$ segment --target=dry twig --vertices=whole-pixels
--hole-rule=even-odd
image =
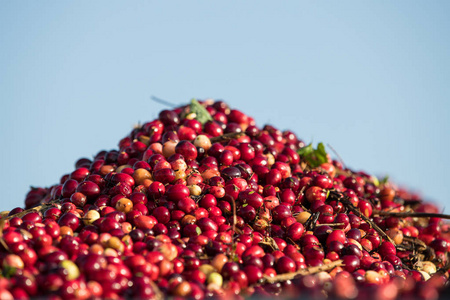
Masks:
[[[356,207],[346,198],[341,195],[341,197],[340,201],[350,210],[355,214],[366,222],[384,239],[390,242],[394,245],[396,245],[396,244],[380,227],[367,217]]]
[[[258,244],[265,245],[266,245],[272,248],[272,250],[279,250],[279,248],[277,244],[273,238],[271,237],[266,237]]]
[[[161,291],[156,283],[152,280],[150,280],[150,285],[155,294],[155,300],[161,300],[165,299],[164,295]]]
[[[450,215],[444,214],[434,213],[414,212],[400,212],[380,211],[375,211],[372,213],[381,216],[389,216],[401,218],[413,217],[414,218],[424,218],[433,217],[445,219],[450,219]]]
[[[294,279],[297,276],[304,276],[318,273],[323,271],[327,271],[336,268],[334,267],[342,266],[344,265],[342,260],[338,260],[331,263],[320,266],[311,267],[294,272],[277,275],[274,277],[270,277],[266,275],[263,277],[264,281],[271,283],[280,282],[281,282]]]
[[[243,132],[232,132],[234,133],[229,133],[221,135],[222,136],[213,137],[210,139],[211,143],[221,142],[226,141],[228,141],[232,139],[241,137],[242,136],[246,134]]]
[[[56,203],[54,202],[49,202],[51,203],[47,203],[27,209],[21,212],[2,218],[4,220],[9,220],[13,218],[14,217],[18,217],[20,218],[30,212],[38,212],[43,211],[50,207],[51,207]]]

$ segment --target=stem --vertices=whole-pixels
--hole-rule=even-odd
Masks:
[[[154,299],[158,300],[162,300],[164,299],[164,295],[159,288],[156,283],[152,280],[150,280],[150,285],[155,294],[155,298]]]
[[[400,251],[401,250],[417,251],[419,253],[425,256],[426,260],[431,260],[435,259],[436,255],[434,249],[433,249],[428,246],[421,240],[417,238],[405,236],[403,238],[403,243],[400,245],[395,246],[398,247]]]
[[[176,108],[178,106],[170,102],[154,96],[151,96],[151,100],[152,100],[159,103],[167,106],[172,108]]]
[[[420,218],[424,218],[433,217],[445,219],[450,219],[450,215],[444,214],[434,213],[414,212],[398,212],[380,211],[376,211],[373,213],[382,216],[390,216],[402,218],[413,217]]]
[[[232,233],[233,237],[235,236],[236,232],[236,225],[237,221],[236,210],[236,203],[234,198],[232,197],[231,196],[232,202],[233,215],[232,228]],[[236,246],[236,242],[234,238],[232,240],[232,250],[231,257],[233,258],[235,255]]]
[[[258,243],[260,244],[269,246],[273,249],[271,250],[280,250],[277,244],[273,238],[271,237],[266,237],[260,242]]]
[[[30,212],[39,212],[48,208],[52,206],[53,206],[54,202],[50,202],[52,203],[47,203],[28,209],[27,209],[21,212],[17,213],[13,215],[7,216],[1,219],[5,220],[9,220],[13,218],[14,217],[18,217],[20,218]]]
[[[325,223],[323,224],[317,224],[316,227],[324,226],[328,226],[332,227],[337,226],[345,226],[345,223]]]
[[[232,199],[233,218],[232,228],[233,234],[235,233],[237,220],[236,211],[236,206],[235,199],[231,197]]]
[[[334,267],[342,266],[344,265],[342,260],[338,260],[331,263],[327,264],[321,266],[311,267],[294,272],[277,275],[274,277],[270,277],[266,275],[264,276],[264,280],[267,282],[272,283],[285,281],[294,279],[295,277],[299,275],[304,276],[318,273],[323,271],[327,271],[336,268]]]
[[[450,269],[450,263],[447,264],[441,268],[437,270],[437,273],[443,274],[447,273]]]
[[[348,169],[347,168],[342,158],[341,157],[333,147],[329,144],[326,145],[334,152],[334,153],[338,158],[340,162],[344,168],[344,169]]]
[[[340,201],[350,210],[365,221],[365,222],[369,223],[370,226],[386,240],[390,242],[395,246],[396,244],[382,229],[371,220],[363,214],[361,212],[358,208],[354,207],[352,203],[345,197],[344,198],[341,194],[341,198]],[[335,192],[332,193],[336,196],[337,195],[335,194],[340,195]]]
[[[241,137],[242,136],[246,134],[243,132],[234,132],[232,133],[228,133],[220,136],[214,137],[213,137],[210,139],[211,143],[227,141],[232,139]]]
[[[305,231],[307,231],[314,230],[316,226],[317,221],[320,215],[320,212],[316,212],[312,214],[311,215],[305,223],[305,227],[304,225]]]
[[[3,231],[5,220],[6,219],[2,219],[1,221],[0,219],[0,243],[5,249],[7,251],[10,253],[12,253],[5,241],[4,242],[3,235]]]

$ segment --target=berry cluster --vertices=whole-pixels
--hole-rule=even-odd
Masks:
[[[193,101],[188,105],[160,112],[158,118],[135,128],[119,142],[118,150],[100,151],[93,159],[79,158],[72,173],[62,176],[60,183],[49,188],[32,188],[26,196],[25,207],[3,212],[0,224],[0,299],[46,298],[51,299],[183,299],[269,297],[294,298],[304,296],[316,299],[393,299],[404,297],[415,299],[437,299],[448,281],[449,226],[441,220],[449,216],[438,214],[437,208],[386,180],[380,180],[363,172],[354,172],[329,156],[321,143],[317,148],[306,144],[290,131],[281,131],[272,126],[257,127],[254,119],[220,101]]]

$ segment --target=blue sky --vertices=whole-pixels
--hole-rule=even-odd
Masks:
[[[1,142],[0,155],[3,159],[3,170],[0,174],[0,185],[3,195],[0,210],[22,205],[29,186],[49,186],[57,183],[63,174],[71,172],[77,159],[94,155],[100,150],[117,148],[117,142],[131,130],[133,124],[154,119],[164,106],[150,100],[151,94],[181,105],[191,98],[219,98],[254,117],[260,126],[269,123],[281,129],[292,129],[302,140],[329,143],[351,168],[382,176],[388,174],[395,182],[421,192],[425,198],[435,201],[449,213],[447,191],[450,137],[450,25],[448,1],[277,1],[128,1],[1,1],[0,6],[0,52]]]

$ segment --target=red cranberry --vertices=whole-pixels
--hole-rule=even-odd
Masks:
[[[195,160],[193,159],[197,158],[197,153],[198,153],[197,149],[191,142],[184,140],[185,141],[181,141],[176,145],[175,150],[175,152],[181,155],[187,160]]]
[[[276,269],[278,274],[295,272],[296,268],[296,264],[295,263],[290,257],[284,256],[279,259],[278,260],[276,264]]]
[[[72,213],[68,212],[64,214],[59,218],[58,223],[61,226],[66,226],[70,227],[73,231],[76,231],[80,225],[80,221],[78,217]]]
[[[332,234],[333,230],[334,229],[327,225],[321,225],[323,226],[319,226],[314,230],[314,234],[319,240],[322,244],[325,244],[325,242],[328,246],[328,243],[326,243],[327,239],[331,232]]]
[[[343,268],[347,271],[349,272],[353,272],[356,270],[360,267],[360,260],[357,256],[353,255],[346,255],[342,258],[344,266]]]
[[[50,207],[52,208],[48,208],[44,213],[44,218],[47,219],[57,220],[61,215],[61,210],[55,207]]]
[[[319,245],[320,243],[317,237],[311,234],[306,234],[302,236],[300,240],[300,245],[303,247],[313,245]]]
[[[177,208],[186,213],[189,213],[195,210],[196,204],[194,200],[188,197],[185,197],[177,202]]]
[[[178,201],[189,196],[190,194],[189,188],[187,186],[180,184],[176,184],[171,186],[167,189],[166,195],[168,199],[174,201]]]
[[[63,185],[61,193],[62,197],[67,198],[69,197],[75,192],[79,182],[73,179],[68,179]]]
[[[342,252],[341,251],[344,247],[343,243],[342,243],[338,241],[333,241],[328,244],[327,249],[328,252],[334,252],[338,254]]]
[[[231,277],[239,272],[239,266],[237,263],[233,262],[227,262],[223,265],[222,270],[222,276],[226,279],[230,278]]]
[[[282,176],[280,171],[276,169],[271,169],[265,177],[266,181],[266,184],[277,186],[281,181],[282,180]]]
[[[255,209],[259,209],[263,204],[264,200],[262,196],[258,193],[252,190],[246,190],[244,191],[239,193],[238,200],[245,204],[247,204],[255,208]]]
[[[386,256],[390,254],[395,255],[396,255],[396,249],[394,245],[390,242],[386,241],[382,243],[378,249],[379,254],[384,258]]]
[[[155,181],[158,181],[162,183],[172,183],[175,179],[175,173],[172,169],[166,168],[162,169],[160,169],[154,172],[153,175]]]
[[[433,240],[429,245],[431,247],[436,251],[443,252],[448,252],[449,250],[450,245],[448,241],[442,238],[437,238]]]
[[[254,220],[256,216],[256,211],[254,207],[249,205],[241,207],[238,211],[238,215],[242,217],[246,223]]]
[[[77,169],[70,174],[70,178],[75,180],[79,182],[83,181],[90,173],[90,171],[86,168],[82,167]]]
[[[349,238],[350,240],[350,238],[355,240],[359,242],[361,239],[361,231],[359,229],[353,228],[349,230],[346,235],[348,239]]]
[[[321,201],[325,201],[326,199],[326,192],[320,187],[316,186],[312,186],[306,190],[305,195],[306,199],[310,202],[313,202],[318,200]]]
[[[174,125],[178,125],[180,122],[180,120],[178,115],[176,112],[169,110],[164,110],[159,113],[159,120],[166,126]]]
[[[330,233],[326,240],[326,244],[329,245],[330,242],[334,241],[338,241],[342,243],[343,244],[345,244],[346,240],[346,238],[345,233],[341,230],[334,230],[334,231]]]
[[[363,214],[367,217],[370,217],[372,214],[372,206],[368,201],[362,200],[358,202],[358,207]]]
[[[354,255],[361,259],[362,257],[362,252],[355,244],[351,244],[347,243],[349,244],[345,244],[345,246],[341,251],[341,255]]]
[[[361,219],[357,216],[353,214],[348,214],[350,224],[352,228],[359,228],[361,223]]]
[[[350,220],[347,214],[342,213],[338,213],[340,214],[337,214],[334,220],[335,223],[343,223],[343,225],[341,225],[337,228],[341,229],[345,229],[350,224]]]
[[[324,189],[329,189],[333,187],[333,182],[328,176],[324,175],[317,175],[313,180],[313,185],[316,186],[320,187]]]
[[[272,209],[272,216],[274,220],[274,221],[279,222],[286,218],[291,217],[291,212],[290,208],[284,205],[279,205]]]

